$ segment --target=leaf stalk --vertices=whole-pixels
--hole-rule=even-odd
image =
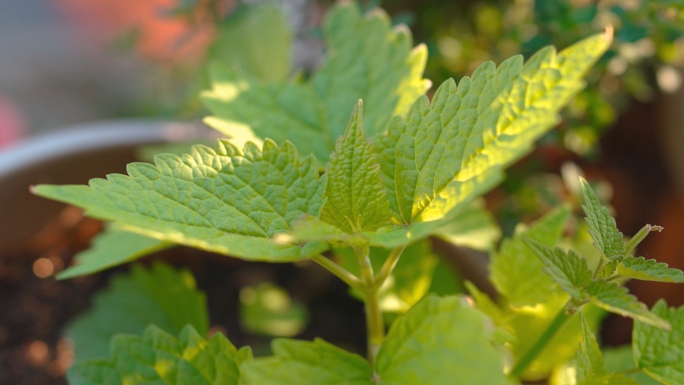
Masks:
[[[368,358],[371,365],[374,365],[375,358],[385,337],[384,325],[378,299],[378,288],[375,284],[376,281],[370,259],[369,250],[369,246],[360,248],[354,247],[355,254],[356,254],[361,272],[361,279],[365,300],[365,306],[367,326],[368,344]]]
[[[311,257],[312,260],[339,278],[353,288],[358,290],[365,291],[364,286],[359,278],[338,264],[329,259],[322,255],[318,254]]]
[[[406,246],[404,245],[393,249],[384,263],[377,275],[375,279],[375,288],[379,290],[387,279],[394,269]]]

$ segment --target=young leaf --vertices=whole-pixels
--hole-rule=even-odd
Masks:
[[[662,300],[653,305],[652,312],[672,325],[672,330],[668,331],[656,328],[639,320],[635,323],[633,333],[633,354],[638,368],[642,369],[653,378],[665,384],[684,384],[684,306],[677,308],[668,308],[666,302]]]
[[[140,334],[149,324],[153,324],[169,333],[178,334],[185,325],[190,325],[202,335],[206,335],[209,326],[208,313],[204,294],[197,289],[193,275],[185,270],[175,270],[165,264],[157,263],[149,270],[135,265],[130,274],[117,276],[111,281],[110,288],[97,294],[92,309],[69,324],[66,333],[74,342],[77,360],[108,357],[110,338],[117,333]]]
[[[128,175],[112,174],[106,179],[92,179],[89,186],[61,186],[41,185],[34,188],[36,194],[85,208],[88,215],[115,222],[126,230],[169,242],[181,244],[250,260],[281,262],[297,260],[324,250],[326,246],[322,244],[295,245],[274,243],[272,239],[277,233],[290,231],[292,222],[303,214],[317,216],[323,203],[325,177],[319,177],[317,162],[312,156],[301,159],[293,145],[287,142],[279,148],[273,141],[265,141],[262,151],[250,142],[246,145],[243,153],[226,140],[219,140],[215,150],[201,145],[193,147],[192,152],[181,157],[165,154],[156,157],[156,165],[144,163],[133,163],[128,166]]]
[[[337,137],[343,134],[351,109],[358,99],[363,99],[368,109],[364,117],[368,135],[373,136],[386,130],[390,117],[404,114],[412,102],[429,88],[430,82],[421,78],[428,53],[423,45],[412,49],[412,39],[407,28],[392,28],[389,17],[379,9],[364,17],[354,2],[341,2],[332,9],[323,26],[325,39],[328,44],[328,57],[324,64],[313,76],[309,83],[270,83],[245,78],[230,68],[211,68],[213,90],[203,93],[203,100],[214,115],[206,120],[209,125],[233,137],[255,136],[262,139],[271,138],[277,142],[292,141],[303,154],[314,154],[321,161],[326,161]]]
[[[142,385],[165,384],[220,385],[238,385],[240,378],[240,366],[244,363],[252,360],[251,350],[247,348],[237,350],[220,332],[206,340],[189,325],[184,328],[177,338],[151,324],[141,336],[120,334],[112,338],[110,359],[82,361],[75,364],[68,373],[69,385]]]
[[[619,259],[626,253],[625,246],[622,240],[623,236],[621,232],[619,232],[615,221],[606,207],[602,206],[595,194],[586,180],[582,178],[581,183],[583,188],[584,202],[582,206],[587,216],[586,220],[589,225],[589,232],[594,240],[594,244],[608,259]]]
[[[679,269],[669,268],[667,264],[658,262],[652,259],[647,260],[643,257],[635,258],[632,256],[626,256],[617,267],[618,274],[623,277],[642,280],[663,282],[684,283],[684,273]]]
[[[320,339],[312,341],[301,341],[285,339],[277,339],[272,342],[273,356],[261,358],[246,363],[241,367],[242,375],[240,385],[296,385],[305,384],[328,385],[346,384],[351,385],[373,385],[374,383],[371,379],[373,374],[370,364],[362,357],[345,351]]]
[[[581,299],[584,295],[583,290],[592,280],[592,274],[587,265],[586,260],[577,255],[574,251],[570,250],[566,252],[559,248],[552,249],[532,239],[524,239],[525,244],[541,259],[544,265],[543,270],[568,293],[574,298]]]
[[[321,212],[321,220],[329,223],[349,234],[376,230],[381,227],[390,225],[391,214],[386,196],[387,194],[376,155],[373,151],[372,141],[365,139],[362,116],[363,112],[363,104],[360,100],[354,109],[349,123],[343,137],[339,138],[336,144],[336,151],[331,154],[329,162],[326,167],[326,174],[328,178],[325,194],[326,201]]]
[[[251,76],[260,80],[272,82],[285,81],[290,74],[290,68],[293,34],[286,17],[281,9],[271,4],[250,5],[242,4],[221,25],[208,54],[210,60],[228,63],[241,74]]]
[[[110,226],[106,228],[92,240],[91,248],[79,253],[74,257],[76,264],[68,268],[57,275],[57,279],[67,279],[79,276],[91,274],[113,267],[130,262],[145,256],[173,246],[172,244],[160,240],[147,237],[119,229],[115,226]]]
[[[536,304],[544,301],[556,288],[551,278],[542,271],[543,263],[530,248],[524,244],[523,238],[532,239],[541,243],[546,246],[552,246],[558,242],[561,236],[569,214],[567,207],[561,207],[550,212],[536,221],[525,231],[518,231],[513,238],[504,240],[498,252],[492,253],[490,265],[490,279],[499,293],[505,296],[508,303],[514,307],[519,307]]]
[[[605,374],[605,363],[594,334],[590,328],[583,313],[579,311],[579,314],[581,321],[583,340],[580,345],[580,349],[576,355],[576,359],[578,367],[577,376],[578,383],[588,382]]]
[[[613,38],[607,34],[593,36],[574,45],[557,55],[551,46],[538,52],[523,67],[521,55],[503,62],[498,68],[492,62],[481,65],[470,78],[465,77],[457,84],[449,79],[438,88],[430,103],[425,95],[420,97],[410,109],[405,119],[398,117],[393,120],[386,137],[378,137],[377,148],[382,155],[381,162],[387,185],[391,207],[397,220],[406,224],[437,219],[445,214],[450,205],[437,199],[446,191],[452,196],[464,195],[453,193],[449,187],[450,183],[467,181],[499,167],[504,167],[529,152],[532,143],[557,122],[557,113],[583,86],[582,77],[592,64],[603,54]],[[441,209],[439,213],[431,210],[432,202],[440,202]]]
[[[433,295],[426,297],[393,323],[377,355],[376,362],[376,371],[383,384],[395,385],[451,384],[456,379],[467,379],[467,383],[495,385],[508,383],[502,367],[503,362],[499,352],[490,343],[495,330],[491,321],[478,310],[469,306],[462,298],[454,296],[440,298]]]
[[[633,295],[629,294],[627,289],[616,284],[603,281],[593,281],[585,289],[588,298],[593,304],[613,313],[632,318],[638,321],[666,330],[670,330],[671,326],[668,321],[649,311],[645,305],[637,300]]]

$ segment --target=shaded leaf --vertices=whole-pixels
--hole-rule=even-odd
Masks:
[[[306,326],[309,316],[306,307],[299,303],[293,302],[288,292],[273,283],[264,283],[259,285],[243,287],[240,291],[240,316],[241,326],[248,332],[270,336],[283,337],[291,337],[301,333]]]
[[[669,308],[664,300],[659,300],[652,309],[652,313],[672,324],[672,330],[668,331],[657,328],[638,320],[635,324],[633,332],[633,352],[637,367],[642,369],[651,377],[665,384],[678,385],[684,384],[684,306],[677,308]]]
[[[463,298],[454,296],[439,297],[431,295],[426,297],[405,314],[394,321],[378,353],[376,361],[376,371],[384,385],[399,385],[446,384],[453,383],[454,379],[467,379],[467,383],[495,385],[508,383],[503,370],[503,360],[498,351],[490,343],[495,330],[489,319],[477,309],[469,306]]]
[[[484,200],[480,199],[475,201],[458,212],[451,221],[436,231],[435,236],[451,243],[455,245],[462,246],[481,251],[491,251],[501,236],[501,231],[493,215],[489,211],[484,208]]]
[[[411,103],[429,88],[430,82],[422,78],[427,55],[424,45],[412,49],[412,39],[407,27],[392,28],[389,18],[383,11],[376,10],[364,16],[353,2],[342,2],[334,7],[326,18],[323,29],[328,48],[328,56],[322,67],[315,73],[310,81],[302,83],[269,83],[243,77],[231,68],[212,67],[212,90],[204,93],[203,100],[214,115],[206,120],[208,124],[233,137],[271,138],[277,142],[288,140],[294,143],[303,154],[314,154],[320,161],[326,161],[337,137],[344,133],[350,110],[359,99],[363,99],[367,109],[364,118],[367,134],[372,136],[385,131],[391,117],[405,114]]]
[[[73,321],[68,325],[66,334],[74,341],[76,357],[79,360],[108,357],[110,339],[117,333],[141,334],[149,324],[153,324],[169,333],[178,334],[184,326],[189,324],[202,335],[206,335],[209,327],[208,312],[205,295],[196,288],[195,281],[191,273],[185,270],[176,270],[162,263],[157,263],[150,269],[145,269],[139,266],[134,266],[130,274],[114,276],[108,289],[97,294],[91,310]]]
[[[301,160],[294,146],[287,142],[280,147],[271,141],[266,141],[261,149],[248,142],[243,152],[226,140],[219,140],[215,149],[202,146],[194,146],[191,153],[180,157],[169,154],[157,155],[155,165],[134,162],[127,167],[128,175],[110,174],[107,179],[93,179],[88,186],[61,186],[41,185],[34,188],[36,194],[85,208],[88,215],[115,222],[124,229],[165,241],[185,245],[251,260],[264,260],[276,262],[294,261],[326,249],[324,244],[295,245],[274,243],[271,239],[278,233],[290,231],[292,222],[303,214],[317,215],[323,203],[325,177],[319,178],[317,162],[311,155]]]
[[[145,256],[173,246],[174,245],[157,239],[151,238],[119,229],[114,226],[109,226],[92,239],[90,248],[78,253],[74,257],[76,264],[66,269],[57,275],[57,279],[67,279],[79,276],[91,274],[113,267],[130,262]]]
[[[252,360],[250,348],[244,348],[239,351],[221,334],[217,333],[207,340],[202,337],[190,326],[184,327],[177,338],[152,325],[147,328],[141,336],[121,334],[112,338],[110,358],[105,360],[90,360],[77,363],[70,370],[68,374],[69,383],[73,385],[162,385],[237,385],[240,380],[240,367],[243,362]]]
[[[543,265],[542,260],[528,247],[523,242],[524,238],[535,240],[547,246],[552,246],[558,242],[561,236],[569,214],[567,207],[560,207],[550,212],[536,221],[526,230],[519,229],[512,239],[504,239],[498,252],[492,253],[490,265],[490,279],[499,293],[505,296],[508,303],[514,307],[519,307],[543,302],[553,291],[557,289],[549,275],[542,271]]]
[[[241,384],[248,385],[298,385],[302,384],[335,385],[341,384],[350,385],[373,385],[371,378],[373,374],[370,364],[362,357],[345,351],[320,339],[312,341],[301,341],[285,339],[275,339],[272,344],[273,356],[261,358],[246,363],[241,367],[242,373]]]

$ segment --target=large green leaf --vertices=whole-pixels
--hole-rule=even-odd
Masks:
[[[664,263],[659,263],[652,259],[647,260],[643,257],[636,258],[632,256],[626,256],[617,267],[618,275],[629,278],[650,281],[684,283],[684,274],[681,270],[670,268]]]
[[[69,384],[75,385],[238,385],[240,378],[240,367],[243,362],[251,361],[252,355],[250,348],[237,349],[219,332],[207,340],[190,326],[185,327],[177,338],[154,326],[149,326],[141,336],[123,334],[113,337],[111,344],[111,355],[109,359],[93,360],[79,362],[71,368],[68,374]]]
[[[684,306],[677,308],[669,308],[662,299],[652,307],[652,312],[663,319],[668,321],[672,326],[672,330],[668,331],[656,328],[639,320],[635,323],[633,334],[633,354],[638,368],[642,369],[653,378],[665,384],[676,385],[684,385]]]
[[[305,384],[328,385],[371,385],[375,384],[371,379],[373,374],[370,364],[362,357],[345,351],[320,339],[312,341],[301,341],[285,339],[275,339],[272,344],[273,356],[261,358],[245,363],[241,368],[242,372],[241,385],[301,385]]]
[[[614,313],[666,330],[670,330],[671,326],[668,321],[649,311],[645,305],[637,300],[633,295],[629,294],[627,289],[616,284],[601,280],[591,282],[586,288],[586,295],[593,304]]]
[[[376,371],[383,385],[393,385],[451,384],[455,381],[462,384],[486,384],[490,385],[509,384],[503,371],[503,361],[501,355],[490,342],[495,330],[490,320],[482,313],[469,305],[463,298],[455,296],[440,297],[432,295],[426,297],[408,312],[394,321],[377,355]]]
[[[383,11],[376,10],[364,16],[353,2],[341,2],[333,8],[327,17],[323,27],[328,53],[326,61],[309,81],[301,83],[272,83],[246,78],[230,67],[216,67],[212,69],[212,90],[204,93],[203,98],[214,116],[207,119],[207,123],[230,136],[240,138],[247,137],[270,138],[278,142],[290,139],[304,155],[312,153],[321,161],[326,161],[337,137],[343,134],[351,110],[357,100],[363,99],[367,109],[364,117],[367,133],[372,136],[385,131],[391,116],[404,114],[412,102],[429,88],[429,81],[422,79],[427,53],[423,45],[412,49],[412,39],[407,27],[392,28],[389,18]]]
[[[606,207],[602,206],[597,197],[586,180],[581,179],[583,189],[584,203],[582,206],[587,216],[586,220],[589,225],[589,232],[594,240],[594,244],[608,259],[619,259],[626,253],[625,246],[622,240],[623,236],[621,232],[619,232],[615,221]]]
[[[58,274],[57,279],[67,279],[79,276],[91,274],[116,266],[133,261],[137,259],[172,246],[172,244],[160,240],[147,237],[119,229],[115,226],[109,226],[94,238],[93,238],[91,247],[79,253],[74,258],[77,263]]]
[[[581,299],[584,297],[584,289],[592,280],[592,274],[587,265],[586,260],[577,255],[574,251],[570,250],[567,252],[559,248],[551,248],[531,239],[525,239],[526,245],[533,250],[539,259],[541,259],[544,265],[543,271],[545,272],[568,293],[574,298]]]
[[[272,4],[248,5],[243,4],[224,21],[220,25],[215,39],[208,54],[211,61],[219,61],[223,64],[228,64],[243,75],[247,75],[265,81],[286,81],[290,74],[290,69],[293,37],[293,33],[286,17],[281,9]]]
[[[325,194],[326,201],[321,213],[321,220],[329,223],[349,234],[376,230],[381,227],[390,225],[391,216],[384,183],[381,174],[380,166],[371,141],[365,139],[362,116],[363,110],[363,104],[360,100],[354,109],[349,123],[343,137],[339,138],[336,144],[336,151],[331,154],[330,159],[326,167],[326,174],[328,178]]]
[[[583,86],[582,77],[589,68],[607,49],[612,39],[608,34],[593,36],[570,47],[557,55],[551,46],[536,53],[524,66],[520,55],[503,62],[498,68],[491,62],[482,65],[469,77],[462,78],[458,85],[451,79],[440,86],[430,102],[426,96],[420,97],[413,105],[405,118],[395,117],[386,136],[378,137],[377,147],[381,155],[381,162],[389,192],[388,197],[397,222],[408,224],[439,219],[449,212],[452,206],[450,197],[463,196],[449,186],[455,183],[462,183],[509,164],[529,152],[534,141],[551,128],[558,120],[557,113]],[[439,211],[432,208],[435,203],[439,203]]]
[[[165,264],[157,263],[150,270],[135,265],[130,274],[115,276],[108,289],[96,295],[93,306],[90,311],[73,321],[67,328],[67,335],[74,341],[76,358],[80,360],[95,358],[103,358],[108,357],[110,338],[117,333],[140,334],[151,323],[171,334],[178,334],[185,325],[191,325],[202,335],[206,335],[209,326],[208,313],[204,294],[197,289],[192,274],[184,270],[175,270]]]
[[[41,185],[34,188],[36,194],[85,208],[88,215],[115,222],[124,229],[165,241],[181,244],[251,260],[282,262],[297,260],[326,249],[324,244],[309,244],[304,246],[273,242],[272,238],[278,233],[290,231],[291,224],[302,214],[318,215],[323,202],[325,176],[319,178],[317,161],[311,156],[301,159],[293,145],[287,142],[280,147],[270,140],[264,141],[263,150],[248,142],[243,152],[226,140],[219,140],[215,150],[201,145],[192,147],[192,152],[181,157],[165,153],[156,157],[156,165],[144,163],[133,163],[128,166],[128,175],[111,174],[105,179],[92,179],[89,186],[63,186]]]
[[[518,307],[536,304],[542,302],[557,289],[550,277],[542,271],[543,265],[542,261],[535,255],[533,251],[524,244],[523,239],[531,239],[547,246],[553,246],[559,241],[568,218],[569,210],[565,207],[561,207],[550,212],[536,221],[526,230],[519,228],[513,238],[504,240],[498,252],[492,253],[490,267],[490,279],[499,293],[503,295],[511,306]]]

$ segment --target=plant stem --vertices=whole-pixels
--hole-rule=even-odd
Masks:
[[[626,245],[626,251],[625,255],[629,255],[629,254],[640,242],[644,240],[649,233],[655,231],[662,231],[663,227],[660,226],[647,224],[642,228],[638,231],[638,233],[634,235]]]
[[[565,313],[567,305],[561,308],[551,323],[540,337],[521,359],[514,367],[511,372],[511,376],[520,377],[528,367],[541,352],[554,336],[558,332],[559,332],[574,313],[570,314]]]
[[[392,272],[396,265],[406,246],[404,245],[395,248],[392,250],[375,279],[375,286],[378,290],[382,286],[384,282],[389,276]]]
[[[378,298],[378,288],[375,284],[375,279],[369,255],[369,246],[361,248],[354,248],[359,264],[361,272],[361,281],[364,289],[367,326],[368,344],[368,359],[373,366],[375,357],[384,339],[385,330],[381,311],[380,310]]]
[[[338,264],[323,256],[319,254],[311,257],[312,260],[339,278],[353,288],[363,291],[365,290],[363,285],[359,278],[354,275],[342,267]]]

